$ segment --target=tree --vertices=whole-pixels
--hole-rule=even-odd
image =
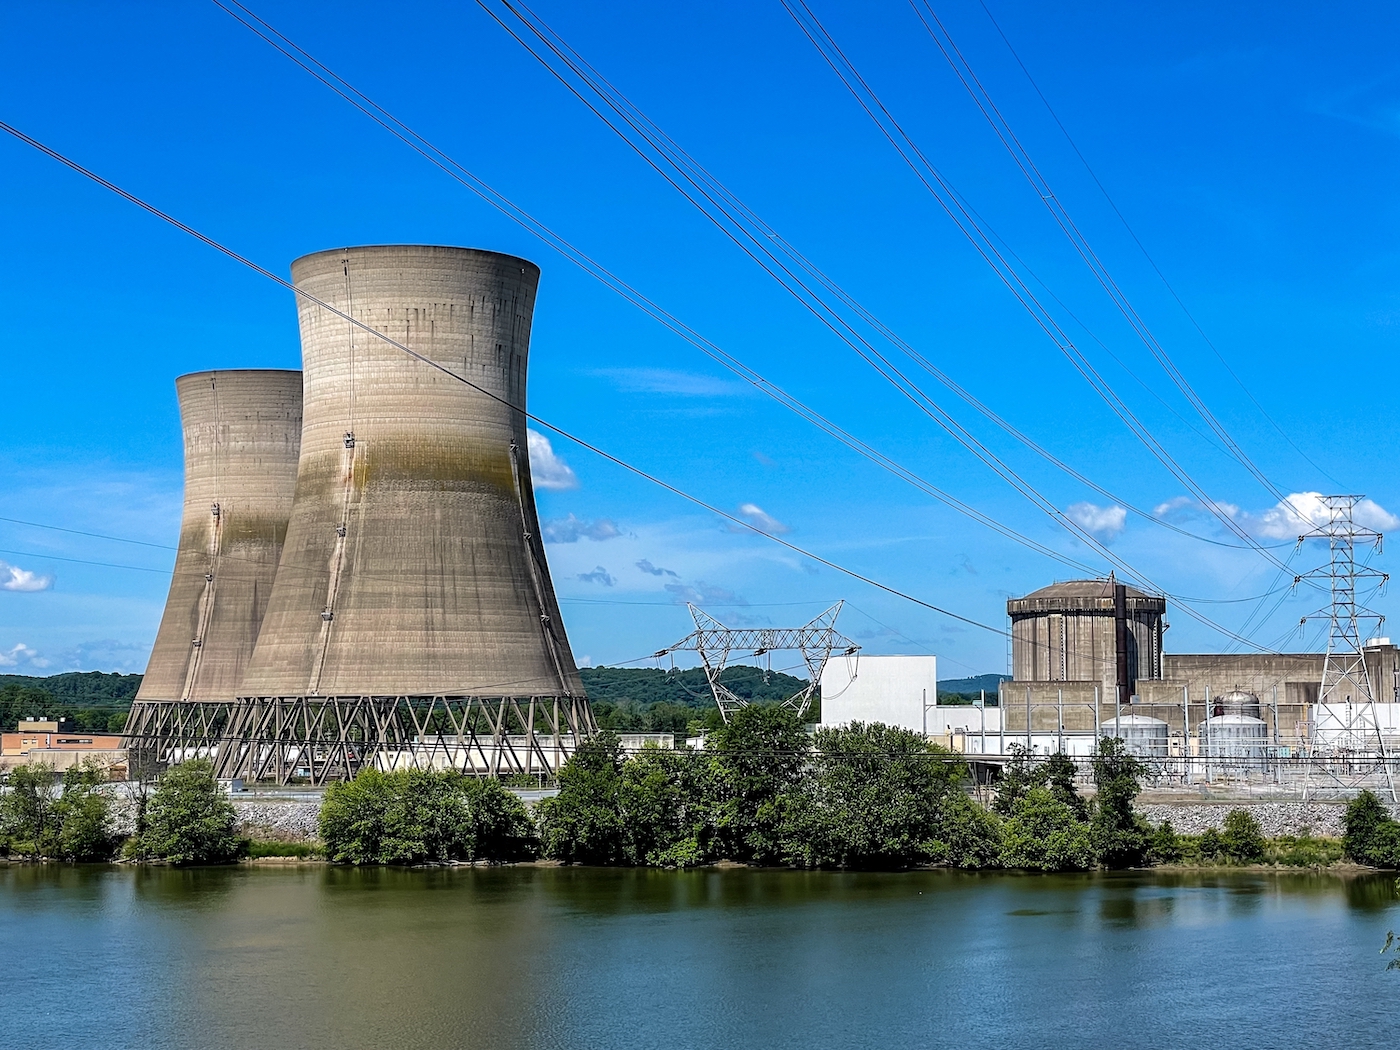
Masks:
[[[1360,863],[1389,868],[1400,867],[1400,823],[1395,820],[1374,793],[1366,790],[1348,803],[1344,818],[1343,850],[1347,857]]]
[[[1033,752],[1021,744],[1011,743],[1009,747],[1010,758],[1003,767],[993,804],[994,811],[1004,817],[1009,817],[1015,809],[1016,804],[1032,788],[1044,786],[1046,782],[1046,772],[1044,766],[1037,762]]]
[[[939,802],[938,823],[941,849],[938,862],[954,867],[977,869],[995,867],[1000,863],[1003,846],[1003,824],[995,813],[985,809],[961,790],[947,792]]]
[[[135,859],[167,861],[177,865],[219,863],[237,859],[245,845],[237,834],[237,820],[233,805],[214,779],[212,765],[208,760],[191,760],[172,767],[162,775],[156,789],[149,798],[144,815],[144,828],[128,843],[128,851]]]
[[[58,797],[53,768],[36,761],[13,767],[8,778],[8,791],[0,800],[0,829],[12,851],[33,857],[52,856],[56,845],[58,828],[54,808]]]
[[[117,851],[121,840],[113,829],[111,817],[111,799],[99,789],[106,779],[104,770],[98,763],[70,767],[64,774],[61,794],[53,807],[57,830],[52,855],[71,861],[103,861],[111,859]]]
[[[711,794],[707,767],[702,753],[688,749],[677,751],[648,746],[622,763],[618,792],[618,808],[623,832],[622,853],[626,864],[665,867],[689,867],[705,859],[709,838],[708,801]]]
[[[620,809],[621,765],[620,741],[614,733],[603,732],[580,745],[558,772],[558,795],[537,804],[543,851],[546,856],[568,863],[617,864],[625,861],[624,830]]]
[[[1165,820],[1150,832],[1148,840],[1148,859],[1153,863],[1177,863],[1183,859],[1184,849],[1180,836],[1176,833],[1170,821]]]
[[[747,863],[772,864],[782,859],[782,825],[811,748],[807,734],[797,714],[786,706],[750,704],[734,713],[727,724],[707,737],[706,748],[714,794],[711,815],[715,855]]]
[[[966,763],[952,752],[931,744],[920,734],[879,723],[856,723],[844,728],[828,728],[817,731],[812,769],[792,796],[783,833],[783,853],[788,861],[804,867],[901,868],[943,860],[947,852],[940,825],[940,802],[966,774]]]
[[[1134,811],[1133,804],[1139,791],[1143,768],[1139,760],[1129,753],[1123,740],[1111,737],[1100,737],[1092,762],[1097,791],[1097,797],[1091,824],[1093,842],[1101,863],[1108,868],[1134,867],[1144,863],[1147,851],[1147,823]]]
[[[1072,759],[1062,752],[1056,752],[1045,759],[1042,769],[1045,782],[1054,798],[1070,807],[1077,820],[1085,821],[1090,817],[1088,804],[1080,795],[1075,784],[1078,768]]]
[[[1035,787],[1029,790],[1016,802],[1011,817],[1003,826],[1001,863],[1007,867],[1048,871],[1086,870],[1094,866],[1095,852],[1088,825],[1077,819],[1071,807],[1058,799],[1046,788]]]
[[[1241,808],[1230,810],[1226,817],[1221,836],[1222,851],[1232,860],[1242,863],[1257,863],[1263,861],[1266,855],[1266,846],[1259,823],[1251,814]]]
[[[459,861],[512,861],[534,856],[536,843],[533,823],[522,801],[494,779],[468,777],[456,771],[404,770],[388,774],[365,768],[353,780],[328,786],[319,815],[319,828],[330,860],[355,864],[414,864]]]

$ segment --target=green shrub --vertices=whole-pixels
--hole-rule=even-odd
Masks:
[[[1388,868],[1400,867],[1400,823],[1395,820],[1373,792],[1362,792],[1348,804],[1344,818],[1343,848],[1346,856],[1359,863]]]
[[[1075,781],[1078,769],[1074,761],[1062,752],[1056,752],[1045,759],[1043,766],[1045,782],[1053,797],[1069,806],[1074,813],[1077,820],[1086,821],[1090,816],[1088,804],[1079,793]]]
[[[711,798],[708,817],[713,837],[711,855],[747,863],[768,864],[781,862],[784,844],[782,830],[811,748],[808,735],[798,715],[786,706],[750,704],[734,713],[727,724],[710,734],[706,742]]]
[[[1327,867],[1340,861],[1343,856],[1343,846],[1340,840],[1329,838],[1320,838],[1305,834],[1301,836],[1282,836],[1269,841],[1267,845],[1267,861],[1278,865],[1294,867]]]
[[[1213,828],[1209,828],[1196,839],[1196,858],[1202,862],[1213,862],[1223,853],[1224,848],[1220,833]]]
[[[213,777],[212,764],[206,760],[194,760],[174,765],[162,775],[155,790],[139,815],[137,832],[127,844],[127,854],[135,859],[167,861],[176,865],[220,863],[237,859],[244,847],[244,841],[238,837],[234,806]]]
[[[1044,765],[1038,762],[1032,752],[1022,744],[1010,743],[1009,748],[1010,759],[1002,767],[993,804],[994,811],[1005,818],[1011,816],[1017,803],[1033,788],[1046,786],[1047,771]]]
[[[801,867],[900,868],[941,861],[946,851],[940,835],[940,802],[966,774],[966,762],[954,753],[931,744],[919,733],[878,723],[853,723],[845,727],[818,730],[812,764],[792,798],[783,833],[785,859]]]
[[[975,869],[996,867],[1000,864],[1003,851],[1003,823],[994,812],[987,810],[961,791],[950,791],[939,800],[938,839],[935,861],[954,867]]]
[[[1165,820],[1159,825],[1150,831],[1148,837],[1148,860],[1153,863],[1171,864],[1180,862],[1184,858],[1185,848],[1182,838],[1178,836],[1169,820]]]
[[[326,853],[333,861],[356,864],[412,864],[457,861],[512,861],[534,856],[536,845],[534,826],[523,803],[496,780],[466,776],[456,771],[404,770],[388,774],[366,768],[352,781],[328,786],[318,819]]]
[[[7,851],[29,856],[76,861],[102,861],[112,859],[120,844],[120,839],[112,828],[112,800],[99,788],[105,781],[105,772],[96,765],[73,766],[64,772],[60,787],[51,768],[36,762],[12,769],[9,779],[9,792],[0,799],[0,837],[5,840]]]
[[[1239,863],[1258,863],[1264,861],[1266,854],[1266,846],[1259,823],[1248,811],[1236,808],[1227,813],[1220,838],[1222,851],[1229,860]]]
[[[545,856],[567,863],[619,864],[625,861],[624,830],[620,807],[621,765],[620,741],[614,733],[603,732],[579,746],[558,772],[558,795],[543,800],[537,805],[542,849]]]
[[[1101,864],[1109,868],[1121,868],[1141,865],[1147,857],[1149,828],[1145,820],[1136,813],[1133,804],[1139,790],[1144,767],[1128,750],[1120,738],[1103,737],[1098,740],[1092,762],[1097,794],[1091,825],[1094,847]]]
[[[689,749],[665,750],[649,745],[622,763],[617,790],[617,806],[622,829],[622,858],[626,864],[665,867],[690,867],[703,861],[708,836],[707,803],[710,793],[703,753]]]
[[[1015,805],[1011,818],[1003,825],[1001,863],[1007,867],[1048,871],[1087,870],[1095,865],[1095,852],[1088,825],[1076,819],[1071,807],[1056,799],[1046,788],[1031,788]]]
[[[8,791],[0,799],[0,834],[5,838],[8,849],[17,854],[38,857],[53,855],[58,837],[58,824],[55,812],[58,790],[52,768],[39,762],[30,762],[13,768],[7,778]]]

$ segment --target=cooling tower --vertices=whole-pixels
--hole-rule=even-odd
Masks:
[[[295,285],[469,380],[478,390],[407,354],[303,297],[298,303],[304,370],[304,417],[294,499],[281,564],[240,695],[248,698],[435,697],[584,697],[546,566],[532,489],[525,419],[527,356],[539,269],[523,259],[487,251],[429,246],[375,246],[321,252],[300,258],[291,266]]]
[[[232,701],[237,694],[268,603],[292,505],[302,424],[302,373],[283,370],[234,370],[192,373],[176,380],[183,429],[185,469],[184,503],[178,550],[168,599],[137,701]]]

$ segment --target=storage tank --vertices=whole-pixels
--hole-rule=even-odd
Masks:
[[[1261,719],[1240,714],[1222,714],[1203,720],[1198,726],[1200,753],[1210,759],[1220,760],[1217,765],[1224,769],[1261,770],[1267,767],[1269,738],[1267,723]]]
[[[1138,715],[1121,715],[1116,718],[1105,720],[1100,727],[1100,736],[1122,739],[1129,753],[1142,758],[1165,759],[1169,756],[1169,726],[1167,722],[1153,717]]]
[[[303,296],[298,303],[304,365],[305,411],[295,497],[280,567],[240,696],[267,705],[315,698],[430,699],[436,697],[567,698],[569,733],[592,725],[546,564],[532,488],[525,410],[528,349],[539,268],[522,258],[475,249],[402,245],[338,249],[305,256],[292,263],[293,281],[304,290],[466,379],[475,387],[412,357]],[[470,727],[496,737],[528,730],[536,714],[505,706],[447,721],[464,740]],[[388,733],[389,708],[361,716],[343,706],[334,710],[335,719],[361,719],[352,735]],[[395,740],[425,739],[421,720],[397,707]],[[313,713],[300,744],[331,723]],[[363,761],[363,750],[344,749],[346,762]],[[346,736],[332,727],[330,741],[340,748]],[[266,727],[282,716],[254,714]]]
[[[1255,694],[1237,688],[1213,698],[1211,704],[1211,716],[1239,715],[1257,719],[1261,718],[1261,708],[1259,700]]]

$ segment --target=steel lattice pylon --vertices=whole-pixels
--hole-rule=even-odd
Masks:
[[[691,603],[687,604],[697,629],[676,643],[653,654],[658,658],[679,651],[696,651],[699,655],[716,703],[725,722],[739,709],[748,705],[748,701],[737,696],[720,682],[720,678],[731,656],[738,654],[765,656],[775,651],[795,651],[800,653],[808,673],[808,686],[782,702],[800,715],[805,714],[820,683],[821,674],[833,651],[839,650],[846,656],[856,657],[860,647],[835,630],[835,622],[845,602],[839,602],[805,625],[796,628],[730,629]]]
[[[1329,546],[1329,563],[1295,578],[1295,585],[1305,580],[1326,584],[1330,594],[1330,605],[1300,619],[1300,627],[1310,619],[1328,621],[1328,644],[1309,744],[1305,800],[1310,792],[1314,771],[1324,774],[1339,788],[1361,787],[1380,769],[1393,800],[1396,794],[1382,730],[1375,708],[1375,695],[1364,653],[1362,624],[1373,620],[1378,631],[1385,617],[1357,603],[1357,581],[1373,581],[1383,587],[1389,574],[1356,563],[1355,549],[1359,540],[1380,551],[1384,535],[1354,522],[1355,507],[1364,497],[1357,495],[1319,496],[1328,517],[1298,537],[1299,547],[1307,540],[1326,539]],[[1323,711],[1335,725],[1329,745],[1323,748],[1317,732]],[[1334,705],[1344,705],[1342,715],[1333,715]]]

